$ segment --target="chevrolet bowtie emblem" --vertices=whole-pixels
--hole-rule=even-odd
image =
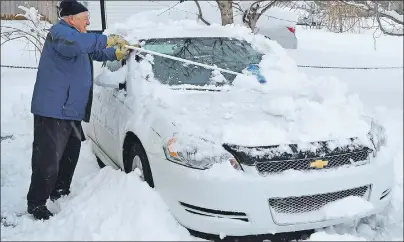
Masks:
[[[328,165],[328,161],[326,160],[314,160],[314,161],[310,163],[310,168],[322,169],[323,168]]]

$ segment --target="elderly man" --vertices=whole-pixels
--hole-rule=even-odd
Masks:
[[[39,64],[32,100],[31,111],[34,115],[34,137],[32,155],[32,171],[31,182],[27,196],[28,213],[33,215],[37,219],[49,219],[53,214],[46,208],[46,202],[49,197],[53,201],[70,193],[70,187],[79,156],[82,141],[85,141],[81,125],[81,121],[89,122],[92,102],[93,70],[92,61],[120,60],[128,55],[128,50],[124,47],[128,42],[117,36],[109,36],[93,33],[87,33],[86,28],[89,24],[89,14],[87,8],[78,2],[70,0],[63,0],[60,4],[60,15],[61,19],[58,23],[51,27],[45,41]]]

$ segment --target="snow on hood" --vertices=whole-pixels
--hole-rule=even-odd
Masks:
[[[161,84],[152,77],[151,64],[147,59],[139,63],[131,60],[129,68],[135,71],[133,76],[134,88],[138,88],[141,84],[143,92],[141,97],[136,99],[143,108],[142,112],[155,115],[155,119],[163,119],[172,124],[177,132],[203,138],[219,144],[228,143],[249,146],[284,144],[297,144],[315,141],[336,140],[345,140],[351,137],[358,137],[359,142],[370,147],[366,135],[370,128],[369,123],[362,118],[363,112],[362,104],[357,95],[348,93],[346,85],[333,77],[310,78],[303,73],[299,72],[296,64],[286,53],[280,45],[259,35],[254,35],[245,27],[232,25],[226,26],[213,25],[209,26],[200,25],[194,21],[171,21],[165,24],[137,21],[116,25],[114,29],[108,29],[107,32],[121,34],[131,41],[145,37],[204,36],[229,36],[250,42],[253,47],[265,54],[259,64],[261,73],[267,80],[267,84],[260,84],[254,76],[238,75],[231,86],[220,88],[213,86],[205,86],[206,89],[220,89],[220,92],[206,91],[174,90],[170,87]],[[139,83],[137,79],[141,79],[149,75],[148,82]]]

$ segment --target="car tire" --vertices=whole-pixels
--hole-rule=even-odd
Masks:
[[[101,169],[105,167],[106,166],[98,156],[96,156],[96,158],[98,165],[100,168]]]
[[[133,171],[138,167],[136,165],[134,168],[135,158],[140,160],[138,160],[141,164],[141,168],[139,167],[140,171],[141,170],[144,181],[148,183],[148,185],[152,188],[154,188],[154,183],[150,166],[146,153],[141,143],[135,141],[130,145],[128,154],[125,160],[124,165],[124,169],[126,173],[129,173]]]

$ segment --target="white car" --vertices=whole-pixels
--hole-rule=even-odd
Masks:
[[[279,45],[259,35],[249,35],[244,28],[182,24],[163,24],[150,28],[137,22],[135,27],[124,24],[106,32],[124,35],[131,42],[142,41],[144,49],[216,66],[245,74],[236,76],[157,56],[134,53],[125,61],[105,63],[95,67],[96,82],[103,85],[121,83],[119,88],[95,86],[91,122],[84,125],[86,136],[92,143],[93,151],[101,167],[108,165],[128,173],[136,170],[144,180],[160,194],[179,223],[190,230],[217,235],[237,236],[295,231],[331,226],[377,213],[385,208],[390,201],[393,178],[392,161],[384,159],[383,146],[385,139],[381,126],[362,117],[356,99],[339,92],[337,83],[332,81],[317,83],[300,76]],[[248,65],[259,63],[262,68],[261,73],[268,82],[261,84],[245,70]],[[337,207],[346,208],[347,204],[351,209],[356,206],[358,213],[345,213]]]
[[[294,24],[289,24],[285,26],[279,26],[268,28],[262,27],[258,29],[257,33],[261,34],[272,40],[274,40],[278,42],[283,48],[288,49],[297,49],[298,47],[298,41],[295,33],[296,29],[296,25]]]

